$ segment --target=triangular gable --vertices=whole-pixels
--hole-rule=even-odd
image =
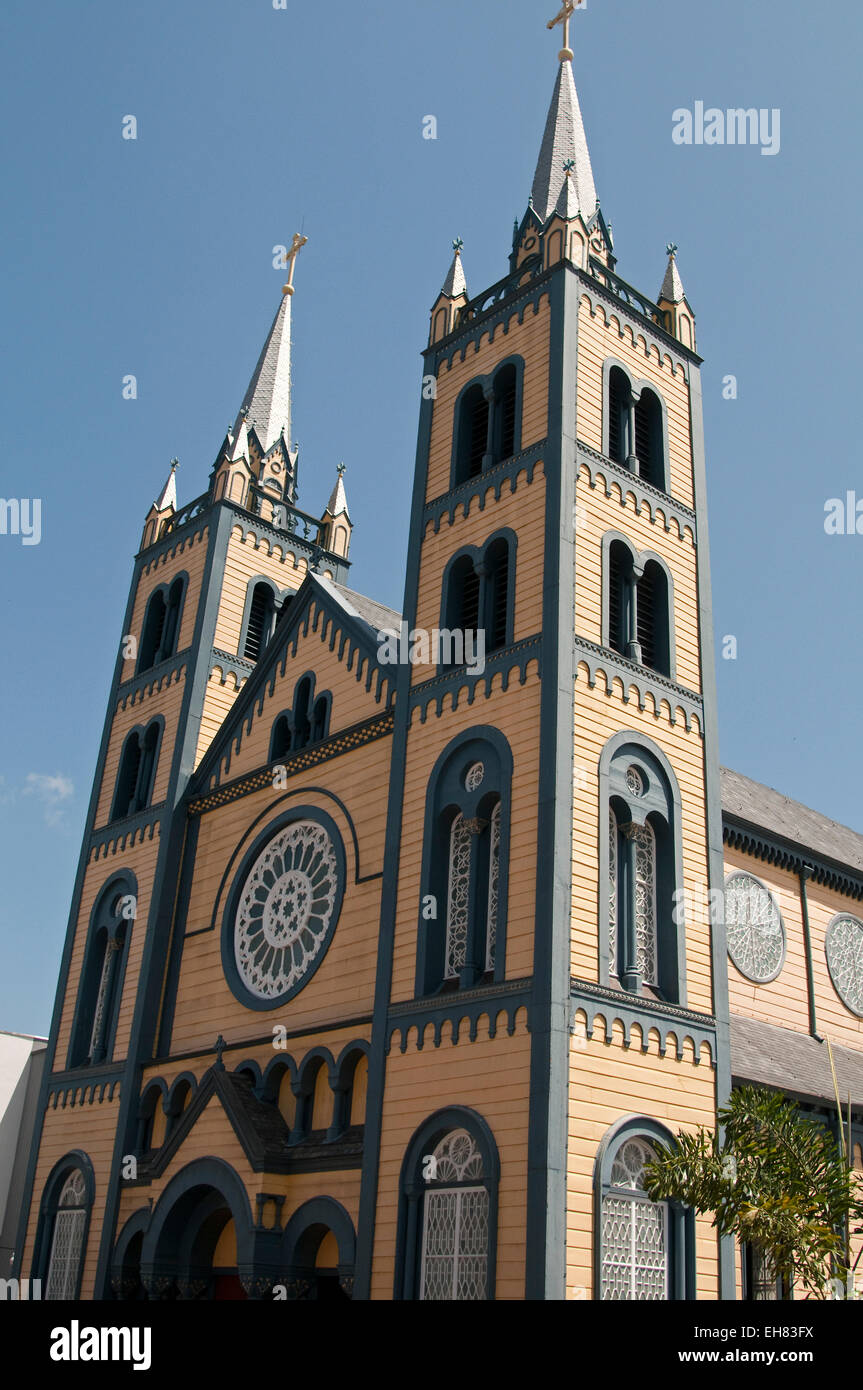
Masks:
[[[400,618],[394,612],[359,595],[346,596],[335,584],[315,574],[309,573],[291,603],[287,616],[277,625],[273,638],[235,701],[189,784],[188,794],[191,798],[211,788],[221,770],[226,771],[264,708],[265,701],[274,695],[277,685],[285,678],[289,662],[296,654],[300,639],[315,631],[320,636],[322,648],[354,673],[356,681],[369,695],[366,719],[390,709],[395,696],[397,667],[379,662],[378,631],[384,627],[397,627]],[[362,613],[351,600],[362,606]]]
[[[174,1162],[210,1102],[218,1103],[254,1172],[283,1173],[357,1168],[361,1165],[363,1148],[361,1127],[348,1128],[335,1142],[324,1140],[322,1131],[309,1136],[299,1145],[291,1144],[291,1132],[276,1104],[259,1100],[249,1076],[229,1072],[217,1063],[205,1074],[197,1091],[166,1141],[151,1159],[139,1162],[137,1180],[142,1184],[159,1179]],[[194,1159],[201,1157],[196,1148]]]
[[[169,1138],[146,1165],[139,1165],[139,1179],[152,1180],[161,1176],[182,1148],[211,1099],[216,1098],[242,1147],[251,1167],[256,1171],[270,1171],[284,1165],[288,1149],[290,1131],[277,1106],[260,1101],[255,1095],[252,1083],[248,1077],[227,1072],[223,1067],[214,1066],[206,1074],[193,1098],[179,1119]]]

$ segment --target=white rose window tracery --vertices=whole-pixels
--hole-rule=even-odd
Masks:
[[[324,826],[314,821],[298,821],[287,826],[272,839],[260,853],[246,878],[237,909],[234,944],[236,968],[246,989],[260,999],[277,999],[300,983],[324,947],[333,918],[339,885],[338,864],[333,841]]]

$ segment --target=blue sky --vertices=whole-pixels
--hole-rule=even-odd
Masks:
[[[300,506],[319,513],[343,459],[354,528],[352,585],[399,608],[427,315],[460,234],[472,294],[505,274],[513,220],[525,210],[561,41],[544,30],[558,2],[329,3],[273,9],[272,0],[211,0],[206,4],[5,0],[2,14],[4,165],[2,313],[2,496],[42,499],[42,543],[0,535],[4,675],[0,796],[0,1028],[47,1031],[87,803],[134,555],[146,510],[178,455],[180,502],[200,494],[228,422],[235,416],[281,291],[271,249],[302,227],[307,235],[294,297],[294,433],[301,446]],[[738,660],[718,662],[722,761],[863,831],[858,727],[863,660],[856,636],[863,536],[826,536],[824,502],[863,487],[857,447],[860,281],[858,268],[861,6],[842,0],[820,10],[799,0],[730,0],[718,7],[673,0],[593,0],[573,22],[576,76],[600,199],[614,229],[619,274],[652,296],[659,290],[668,239],[675,240],[703,354],[716,634],[737,636]],[[671,113],[701,100],[706,106],[781,109],[781,151],[772,158],[751,147],[675,145]],[[137,116],[138,140],[120,138],[124,115]],[[126,373],[138,377],[138,400],[121,398]],[[725,375],[738,377],[738,400],[722,399]],[[424,116],[437,117],[438,140],[422,139]]]

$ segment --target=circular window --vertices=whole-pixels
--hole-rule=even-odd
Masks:
[[[644,781],[642,776],[636,767],[632,766],[628,768],[626,775],[626,786],[630,794],[636,797],[641,797],[644,793]]]
[[[833,920],[827,931],[825,944],[828,967],[836,991],[849,1010],[863,1018],[863,923],[853,917],[842,916]]]
[[[232,962],[241,986],[262,1006],[277,1004],[300,988],[321,960],[336,922],[341,893],[340,858],[332,836],[323,824],[308,819],[291,822],[270,839],[245,873],[236,900],[232,937]]]
[[[766,983],[777,976],[782,967],[785,953],[785,935],[781,914],[770,892],[756,879],[747,873],[733,874],[725,882],[725,913],[728,951],[733,963],[742,974],[755,983]]]
[[[465,777],[465,787],[468,792],[472,792],[478,789],[481,785],[484,779],[484,764],[479,761],[470,766]]]

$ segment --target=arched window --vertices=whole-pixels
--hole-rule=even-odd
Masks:
[[[523,365],[520,360],[503,362],[493,375],[474,382],[463,392],[457,407],[458,418],[454,433],[455,449],[452,482],[455,486],[477,476],[484,470],[512,457],[520,449],[520,376]]]
[[[486,652],[490,653],[506,646],[509,638],[509,544],[505,539],[501,538],[492,543],[487,549],[484,562],[485,580],[483,596],[484,602],[484,624],[486,635]]]
[[[402,1165],[397,1237],[395,1299],[430,1301],[477,1301],[494,1299],[499,1163],[494,1139],[486,1123],[475,1111],[455,1106],[431,1116],[413,1136]]]
[[[611,1161],[610,1179],[603,1191],[601,1207],[601,1282],[600,1297],[604,1300],[666,1300],[670,1297],[669,1276],[669,1212],[667,1203],[652,1203],[644,1191],[644,1172],[646,1165],[656,1157],[656,1151],[644,1137],[627,1136],[618,1145]]]
[[[263,581],[259,581],[254,585],[248,610],[242,649],[242,654],[245,659],[256,662],[266,647],[271,637],[275,621],[275,604],[276,598],[273,586]]]
[[[432,778],[427,800],[423,898],[435,903],[435,916],[424,920],[419,939],[417,992],[425,995],[443,988],[468,987],[503,976],[506,848],[511,762],[510,752],[499,736],[494,743],[478,737],[459,743],[443,758]]]
[[[658,396],[648,388],[643,388],[635,409],[635,434],[639,476],[654,487],[665,490],[665,475],[663,441],[663,412]]]
[[[685,936],[676,891],[682,880],[682,858],[679,790],[665,756],[619,734],[605,748],[600,763],[601,794],[604,798],[602,848],[606,887],[600,897],[600,924],[602,983],[636,993],[646,992],[672,1003],[685,1003]]]
[[[613,366],[610,371],[608,381],[608,454],[611,459],[626,466],[628,458],[634,453],[631,438],[630,417],[631,391],[629,379],[621,368]]]
[[[667,488],[665,457],[665,428],[662,402],[655,391],[642,382],[634,384],[625,370],[617,365],[611,365],[607,379],[607,398],[606,441],[608,456],[637,474],[651,485],[663,491]]]
[[[290,752],[292,736],[290,717],[287,713],[283,713],[274,722],[271,740],[269,762],[276,761],[284,757]]]
[[[630,633],[632,629],[632,618],[631,611],[634,582],[632,572],[632,556],[627,546],[616,539],[609,548],[608,557],[609,574],[608,581],[608,646],[626,657],[630,643]]]
[[[311,730],[311,742],[315,743],[321,741],[326,737],[329,713],[329,699],[325,696],[319,696],[314,703]]]
[[[155,719],[145,730],[135,729],[128,735],[123,747],[110,820],[118,819],[137,814],[149,805],[154,786],[156,762],[161,729],[161,723]]]
[[[457,472],[456,482],[463,482],[482,473],[489,451],[489,403],[482,385],[478,384],[469,389],[462,398],[460,408]]]
[[[164,592],[160,587],[151,595],[147,605],[142,634],[138,665],[138,672],[146,671],[158,662],[157,653],[160,649],[166,616],[166,605]]]
[[[637,623],[638,643],[641,649],[641,664],[666,675],[671,675],[669,641],[669,609],[668,582],[665,570],[655,561],[649,560],[637,585]]]
[[[148,602],[144,621],[137,670],[140,674],[174,655],[179,631],[180,615],[185,587],[184,577],[178,576],[167,590],[164,585],[153,592]]]
[[[70,1047],[68,1066],[73,1067],[98,1064],[111,1057],[121,985],[129,920],[125,914],[128,905],[134,911],[135,899],[133,881],[126,879],[112,882],[101,894],[94,909],[84,957]]]
[[[55,1209],[46,1213],[52,1227],[50,1252],[45,1283],[44,1297],[48,1300],[73,1300],[77,1298],[82,1270],[89,1209],[88,1185],[82,1171],[76,1167],[68,1174],[59,1193]]]
[[[442,652],[441,665],[460,665],[467,661],[471,643],[482,631],[486,656],[513,642],[514,566],[513,543],[507,535],[495,536],[479,553],[458,555],[448,566],[444,581],[441,626],[449,632],[462,635],[462,641],[451,642],[448,660]]]
[[[518,381],[515,365],[511,363],[503,367],[497,374],[493,382],[494,400],[494,416],[493,449],[494,462],[501,462],[512,457],[516,451],[516,425]]]
[[[672,597],[668,573],[659,561],[645,553],[637,557],[623,539],[610,535],[605,540],[603,645],[640,665],[670,677],[673,673]]]
[[[433,1162],[424,1201],[420,1296],[421,1301],[476,1301],[486,1299],[489,1225],[489,1196],[485,1186],[482,1156],[473,1137],[465,1129],[450,1132],[439,1141],[432,1156]]]

